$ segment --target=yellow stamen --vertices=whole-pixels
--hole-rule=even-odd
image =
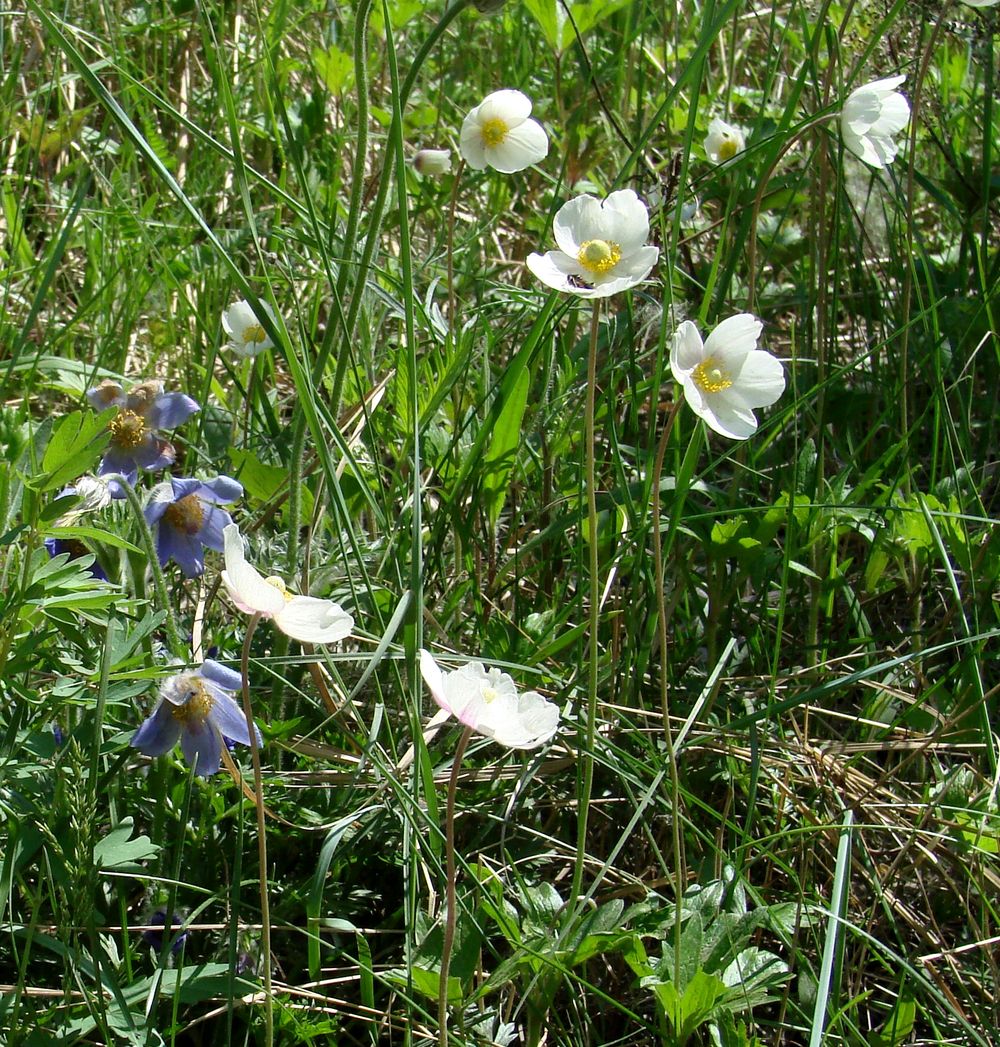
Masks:
[[[254,324],[246,327],[243,331],[242,338],[244,344],[248,344],[263,343],[267,337],[265,330],[260,324]]]
[[[497,117],[484,121],[481,126],[480,133],[484,146],[489,147],[496,147],[503,143],[507,136],[510,129],[505,121]]]
[[[293,597],[287,588],[282,578],[278,576],[268,576],[263,580],[268,584],[275,588],[284,596],[286,603],[290,601]]]
[[[708,357],[694,368],[692,375],[697,385],[704,391],[708,393],[717,393],[733,386],[733,381],[725,370],[716,363],[712,357]]]
[[[621,258],[621,249],[617,243],[594,238],[581,244],[578,255],[578,260],[581,266],[591,273],[597,275],[604,275],[615,267]]]
[[[497,695],[496,690],[488,686],[483,688],[481,694],[483,699],[486,703],[490,703],[496,699]]]
[[[186,700],[182,705],[172,706],[171,711],[172,715],[183,727],[201,727],[205,723],[214,704],[214,700],[211,694],[206,689],[202,680],[196,676],[192,675],[184,679],[181,684],[181,689],[185,692]]]
[[[196,535],[204,523],[204,505],[196,494],[190,494],[168,505],[162,517],[174,528],[189,535]]]
[[[718,149],[718,153],[720,162],[724,162],[735,156],[738,150],[736,140],[727,136]]]
[[[132,450],[142,443],[146,430],[145,422],[142,417],[129,409],[121,409],[118,415],[109,422],[110,441],[117,447],[126,450]]]

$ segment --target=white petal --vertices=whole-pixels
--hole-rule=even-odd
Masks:
[[[724,319],[712,330],[705,343],[705,354],[719,362],[721,366],[732,374],[738,374],[748,354],[756,347],[763,325],[756,317],[748,313],[741,313]]]
[[[509,131],[503,142],[496,146],[487,146],[484,151],[487,164],[502,173],[512,173],[522,170],[543,159],[548,154],[548,138],[543,128],[536,121],[528,119],[522,122]]]
[[[699,416],[716,432],[731,439],[744,439],[752,435],[757,430],[757,421],[751,410],[740,408],[724,401],[718,396],[706,397],[705,410]]]
[[[873,127],[873,131],[883,135],[894,135],[899,133],[907,126],[910,116],[910,107],[905,97],[901,94],[894,92],[884,102],[878,119]]]
[[[230,596],[240,609],[247,613],[258,613],[271,618],[285,606],[285,595],[264,579],[259,572],[246,562],[242,537],[236,524],[230,524],[223,530],[225,569],[222,574],[222,579]]]
[[[422,677],[436,703],[440,708],[449,713],[453,712],[448,702],[444,676],[437,663],[428,651],[422,648],[419,652],[419,666]]]
[[[578,255],[581,244],[595,237],[591,230],[601,221],[601,203],[594,197],[588,194],[583,194],[565,203],[558,211],[553,222],[553,231],[558,248],[575,259]]]
[[[290,637],[304,643],[323,644],[333,643],[343,639],[349,635],[354,625],[354,618],[333,601],[300,595],[290,598],[274,617],[274,624]]]
[[[561,252],[551,251],[543,255],[531,252],[526,260],[526,265],[536,278],[546,285],[563,292],[574,292],[578,290],[570,281],[564,267],[573,264],[573,260]]]
[[[737,392],[744,407],[749,409],[769,406],[779,399],[785,388],[786,381],[783,367],[780,361],[771,354],[762,350],[754,350],[749,354],[737,379],[731,391]]]
[[[670,357],[670,367],[676,381],[683,382],[698,365],[704,360],[707,355],[699,332],[695,324],[690,321],[683,321],[674,334]]]
[[[459,145],[461,155],[470,168],[477,170],[484,170],[487,166],[486,155],[480,125],[472,112],[465,119],[461,128]]]
[[[606,234],[602,238],[618,243],[624,257],[645,245],[649,237],[649,224],[648,211],[645,205],[631,188],[611,193],[604,202],[603,206]]]
[[[649,245],[636,249],[629,255],[623,258],[614,268],[611,275],[615,278],[626,279],[632,284],[638,283],[645,279],[657,262],[659,255],[659,248]]]
[[[520,91],[512,89],[502,89],[488,95],[474,111],[480,124],[493,119],[500,119],[509,126],[520,124],[530,116],[532,104],[529,98]]]

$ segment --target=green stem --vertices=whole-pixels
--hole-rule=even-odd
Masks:
[[[261,948],[263,968],[263,984],[265,1000],[265,1047],[273,1047],[274,1038],[272,981],[271,972],[271,944],[267,865],[266,825],[262,783],[260,752],[250,699],[249,684],[249,664],[251,641],[261,616],[256,613],[250,618],[241,653],[242,705],[249,734],[254,787],[258,840],[259,880],[261,912]]]
[[[446,807],[445,826],[446,860],[445,898],[446,918],[442,946],[438,1002],[439,1047],[448,1047],[448,978],[456,928],[457,913],[456,870],[454,827],[458,776],[467,746],[472,734],[472,727],[465,727],[457,744],[449,779]]]
[[[675,986],[680,992],[681,936],[681,905],[686,882],[686,874],[682,836],[680,831],[681,811],[679,773],[669,709],[668,646],[668,624],[661,528],[661,509],[660,486],[665,455],[670,435],[682,401],[676,396],[665,424],[657,450],[652,479],[652,518],[654,561],[654,580],[656,588],[658,639],[660,655],[660,681],[663,727],[668,758],[671,798],[672,837],[675,865],[675,887],[674,954],[673,977]]]
[[[588,821],[594,774],[594,748],[596,731],[599,654],[600,585],[599,572],[598,520],[596,494],[595,435],[597,353],[600,317],[600,299],[594,299],[589,340],[584,442],[589,564],[588,681],[584,743],[579,762],[580,770],[578,805],[577,843],[570,896],[571,903],[575,904],[581,893],[586,854]]]
[[[125,493],[137,525],[152,577],[157,601],[166,614],[165,625],[169,646],[174,656],[185,658],[188,645],[182,642],[170,602],[164,574],[160,565],[151,529],[146,521],[139,496],[133,487],[124,476],[111,474],[102,478],[108,481],[117,481]]]

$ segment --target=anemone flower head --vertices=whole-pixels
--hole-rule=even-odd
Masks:
[[[444,710],[475,731],[509,748],[533,749],[548,741],[557,731],[559,719],[559,709],[534,690],[519,694],[512,678],[497,668],[486,669],[482,663],[473,661],[447,673],[443,672],[429,652],[420,650],[420,672],[436,703]]]
[[[109,446],[100,464],[99,475],[120,474],[131,484],[135,483],[140,468],[149,471],[158,471],[172,464],[176,456],[174,448],[158,431],[177,427],[199,410],[199,405],[187,395],[179,392],[164,393],[162,382],[154,379],[133,384],[127,392],[119,382],[106,380],[86,393],[90,404],[99,412],[115,406],[117,412],[108,424]],[[109,487],[112,498],[121,498],[125,496],[116,480],[110,480]]]
[[[210,481],[175,477],[156,486],[144,511],[146,521],[155,532],[157,555],[162,567],[172,558],[178,565],[186,577],[198,577],[204,572],[204,550],[208,548],[223,552],[223,529],[233,523],[229,513],[218,506],[232,502],[243,496],[242,484],[227,476],[220,476]]]
[[[327,644],[339,641],[349,635],[354,625],[353,617],[331,600],[289,594],[282,579],[273,576],[265,578],[246,561],[242,537],[236,524],[230,524],[223,529],[225,566],[221,576],[227,592],[239,610],[271,619],[280,631],[302,643]]]
[[[218,772],[221,762],[221,751],[226,739],[245,745],[251,745],[246,716],[230,694],[243,688],[240,674],[212,660],[206,660],[199,669],[185,671],[169,677],[162,686],[159,699],[152,713],[139,728],[129,744],[150,757],[158,757],[168,752],[180,741],[184,758],[199,776],[208,777]],[[258,746],[262,744],[260,733],[255,726]]]
[[[86,546],[84,542],[76,538],[64,538],[49,536],[44,539],[44,546],[50,558],[65,554],[70,562],[85,557],[90,557],[91,561],[88,566],[80,565],[94,579],[102,581],[108,581],[108,576],[90,549]]]
[[[721,164],[731,159],[745,149],[746,142],[744,133],[742,129],[717,117],[710,120],[707,137],[704,142],[705,152],[711,162]]]
[[[460,134],[460,151],[466,163],[476,171],[491,167],[502,173],[516,172],[542,160],[548,153],[548,139],[545,131],[538,122],[530,118],[532,104],[526,95],[517,90],[505,89],[491,93],[465,117]]]
[[[272,348],[274,344],[251,305],[246,300],[239,300],[222,313],[222,326],[229,339],[229,347],[239,356],[252,358],[265,349]],[[267,301],[260,300],[260,305],[273,325],[276,320],[274,311]]]
[[[683,322],[675,333],[670,358],[671,372],[683,388],[685,399],[696,415],[701,418],[716,432],[732,439],[743,439],[755,433],[758,424],[752,409],[768,406],[779,398],[785,387],[784,371],[780,362],[768,352],[755,348],[762,329],[762,323],[751,314],[743,313],[726,318],[713,330],[704,343],[696,326],[690,321]]]
[[[840,117],[842,137],[847,148],[864,162],[874,168],[881,169],[894,161],[898,150],[893,138],[907,126],[910,114],[909,104],[904,96],[895,89],[905,81],[905,75],[899,75],[869,83],[856,89],[848,96]]]
[[[157,953],[162,950],[164,941],[164,934],[162,930],[147,930],[142,932],[142,939]],[[146,919],[147,925],[164,928],[167,923],[167,910],[162,907],[150,913]],[[187,937],[188,932],[183,930],[173,938],[170,948],[171,954],[175,955],[181,950]],[[183,928],[183,920],[178,913],[170,913],[170,928]]]
[[[649,224],[647,208],[631,188],[614,192],[602,201],[585,194],[568,201],[556,214],[552,228],[559,249],[542,254],[532,253],[527,258],[527,266],[537,278],[550,287],[589,298],[607,297],[634,286],[646,278],[657,261],[659,249],[648,244]]]

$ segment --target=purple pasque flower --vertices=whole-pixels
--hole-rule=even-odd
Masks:
[[[187,578],[199,576],[204,572],[204,549],[209,548],[222,552],[224,546],[223,529],[233,522],[228,512],[218,507],[242,497],[244,488],[238,481],[223,475],[207,482],[192,478],[172,477],[154,488],[149,502],[144,511],[146,521],[155,532],[158,559],[162,567],[172,558]]]
[[[44,545],[51,559],[61,554],[67,554],[70,561],[93,554],[81,540],[73,538],[58,538],[50,536],[44,539]],[[107,574],[95,558],[93,563],[85,569],[93,578],[102,581],[108,581]]]
[[[221,750],[227,738],[244,745],[251,744],[245,715],[230,694],[243,688],[240,674],[207,658],[199,669],[185,671],[169,677],[161,687],[159,700],[152,713],[139,728],[129,744],[152,758],[168,753],[180,740],[183,757],[199,776],[208,777],[220,770]],[[262,745],[261,732],[255,727],[258,746]]]
[[[158,954],[163,948],[164,936],[162,931],[152,930],[147,930],[142,932],[141,938]],[[146,922],[150,925],[165,926],[167,922],[167,912],[163,907],[151,913]],[[174,939],[170,947],[171,954],[175,955],[181,950],[188,935],[188,931],[182,930]],[[176,913],[172,913],[170,920],[171,928],[183,927],[183,921]]]
[[[99,475],[120,474],[131,484],[135,483],[140,468],[149,471],[158,471],[174,463],[176,453],[171,443],[159,435],[158,430],[176,428],[201,408],[187,395],[179,392],[163,393],[163,382],[149,379],[135,384],[126,392],[119,382],[105,380],[87,392],[88,401],[99,412],[115,406],[119,409],[108,425],[110,439],[108,448],[101,462]],[[113,497],[124,498],[124,493],[113,480],[110,485]]]

